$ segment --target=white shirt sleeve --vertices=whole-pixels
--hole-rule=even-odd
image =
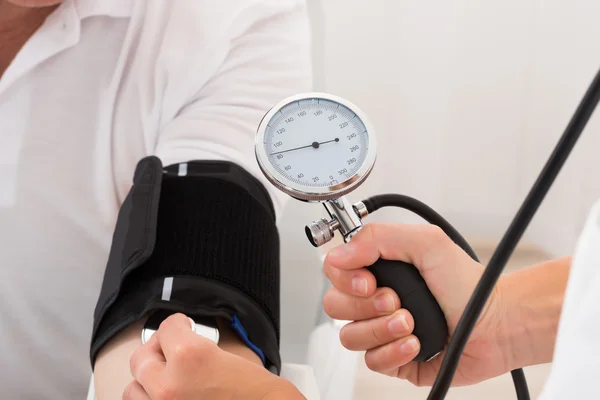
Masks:
[[[585,399],[600,399],[600,386],[597,382],[600,378],[600,220],[600,201],[592,210],[581,236],[574,256],[559,325],[551,373],[540,397],[541,400]]]
[[[266,181],[259,169],[254,154],[254,140],[257,128],[263,116],[274,104],[291,95],[311,91],[312,81],[310,26],[304,1],[292,0],[272,0],[268,1],[243,1],[238,9],[232,8],[233,15],[226,21],[226,32],[213,40],[212,46],[219,47],[208,54],[224,54],[223,58],[209,79],[196,80],[194,76],[183,77],[171,76],[170,80],[179,80],[180,87],[186,83],[183,79],[188,78],[189,85],[200,84],[191,98],[185,98],[175,118],[167,122],[159,133],[155,152],[165,165],[192,160],[222,159],[236,163],[255,175],[263,183],[270,194],[279,217],[287,197]],[[213,60],[190,55],[187,60],[198,64],[198,70],[204,72]],[[217,9],[227,6],[218,6],[216,2],[212,6]],[[206,29],[199,34],[213,31]],[[207,24],[212,23],[203,17]]]

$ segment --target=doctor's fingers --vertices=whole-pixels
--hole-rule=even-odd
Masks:
[[[394,370],[398,371],[399,368],[411,362],[418,353],[420,348],[420,344],[417,338],[413,335],[409,335],[379,347],[367,351],[365,355],[365,363],[370,370],[388,375]]]
[[[329,289],[324,296],[323,303],[324,310],[331,318],[339,320],[363,320],[391,314],[400,308],[401,302],[396,293],[391,288],[378,288],[372,296],[368,298],[352,296],[344,293],[334,287]]]
[[[398,260],[415,265],[421,274],[426,270],[431,268],[440,257],[446,262],[455,259],[457,254],[455,244],[442,229],[434,225],[423,224],[415,225],[393,224],[379,224],[366,224],[352,239],[349,243],[342,244],[329,251],[324,262],[326,270],[341,270],[354,273],[364,270],[364,266],[370,266],[380,259],[393,260]]]
[[[360,268],[349,270],[340,269],[332,266],[326,259],[324,265],[324,274],[330,281],[332,285],[344,293],[355,296],[366,297],[372,296],[377,287],[375,278],[371,272],[364,268]]]
[[[437,226],[424,224],[414,225],[392,224],[367,224],[353,237],[352,241],[338,246],[329,251],[324,262],[324,270],[325,274],[335,287],[345,293],[359,296],[368,297],[372,295],[377,286],[375,278],[372,273],[363,267],[372,265],[379,259],[398,260],[415,265],[420,272],[440,264],[455,264],[457,252],[455,243]]]
[[[390,316],[381,317],[369,320],[353,322],[348,324],[343,327],[340,333],[340,339],[343,346],[349,350],[354,351],[360,351],[373,349],[410,335],[414,327],[414,322],[412,317],[408,311],[404,309],[400,309]]]

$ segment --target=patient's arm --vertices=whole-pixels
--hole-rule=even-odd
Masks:
[[[141,331],[145,321],[141,321],[132,325],[105,345],[99,353],[95,364],[94,381],[97,399],[105,400],[122,399],[124,390],[134,379],[130,370],[130,359],[134,351],[142,345],[141,338]],[[237,355],[258,365],[262,366],[260,358],[242,342],[239,338],[225,323],[219,322],[220,337],[219,347],[228,352]],[[266,369],[264,374],[270,374]]]
[[[104,343],[107,334],[141,313],[152,295],[159,308],[161,298],[152,283],[169,276],[180,276],[188,288],[195,283],[195,289],[178,298],[178,303],[188,305],[193,315],[198,305],[232,313],[236,304],[243,305],[235,312],[253,344],[263,352],[267,367],[263,367],[260,358],[227,327],[221,324],[219,348],[248,360],[241,368],[261,376],[278,378],[266,368],[280,368],[278,341],[279,289],[279,241],[273,209],[281,210],[285,197],[268,187],[258,189],[258,181],[228,165],[234,178],[243,180],[242,188],[252,188],[251,195],[232,185],[233,179],[219,186],[216,179],[195,182],[175,193],[181,177],[177,170],[171,175],[163,174],[160,202],[143,203],[142,214],[123,212],[125,223],[121,233],[135,230],[140,223],[147,223],[146,211],[159,204],[156,247],[142,268],[124,265],[120,260],[136,260],[148,250],[143,244],[150,242],[137,237],[128,241],[126,234],[117,235],[112,276],[120,279],[105,279],[102,295],[115,303],[100,302],[95,319],[92,353],[94,368],[94,383],[98,400],[121,399],[123,391],[133,379],[130,369],[130,357],[141,345],[141,331],[145,320],[131,325]],[[310,27],[304,0],[236,2],[235,12],[223,12],[227,6],[204,9],[195,2],[181,2],[176,10],[196,27],[199,21],[214,22],[206,15],[225,16],[223,31],[211,39],[211,58],[219,59],[212,78],[206,80],[193,68],[205,65],[206,59],[187,35],[182,36],[180,54],[189,54],[179,74],[169,74],[170,87],[184,88],[181,103],[171,105],[178,115],[159,132],[154,153],[161,161],[159,168],[192,160],[231,158],[244,169],[259,171],[252,155],[256,127],[265,113],[278,101],[296,93],[310,91],[312,78],[310,56]],[[145,170],[140,170],[141,185],[132,198],[139,200],[158,179],[146,180]],[[207,164],[207,169],[197,176],[223,175],[223,165]],[[185,167],[188,175],[194,175],[191,163]],[[120,281],[124,269],[128,272],[127,280]],[[180,32],[187,33],[186,26],[178,26]],[[297,393],[282,398],[293,400]],[[274,199],[261,200],[270,194]],[[165,265],[178,267],[170,271]],[[139,281],[147,285],[140,290]],[[100,349],[94,360],[94,350]],[[118,289],[118,297],[111,296]]]

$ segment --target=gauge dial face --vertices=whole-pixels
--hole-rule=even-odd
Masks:
[[[333,198],[354,189],[369,173],[374,162],[374,139],[368,122],[359,110],[350,103],[342,99],[327,95],[311,94],[288,99],[272,109],[262,121],[257,139],[257,157],[263,171],[271,181],[292,196],[306,200],[321,200],[325,198]]]

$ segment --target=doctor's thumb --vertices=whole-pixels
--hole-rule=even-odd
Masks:
[[[325,268],[338,270],[337,276],[341,273],[356,273],[360,270],[361,275],[370,281],[375,279],[365,268],[373,264],[380,258],[390,260],[399,260],[414,265],[418,270],[446,316],[449,325],[451,329],[456,325],[484,269],[482,265],[475,261],[457,245],[436,225],[367,224],[353,238],[349,243],[341,245],[329,252],[325,262]]]

